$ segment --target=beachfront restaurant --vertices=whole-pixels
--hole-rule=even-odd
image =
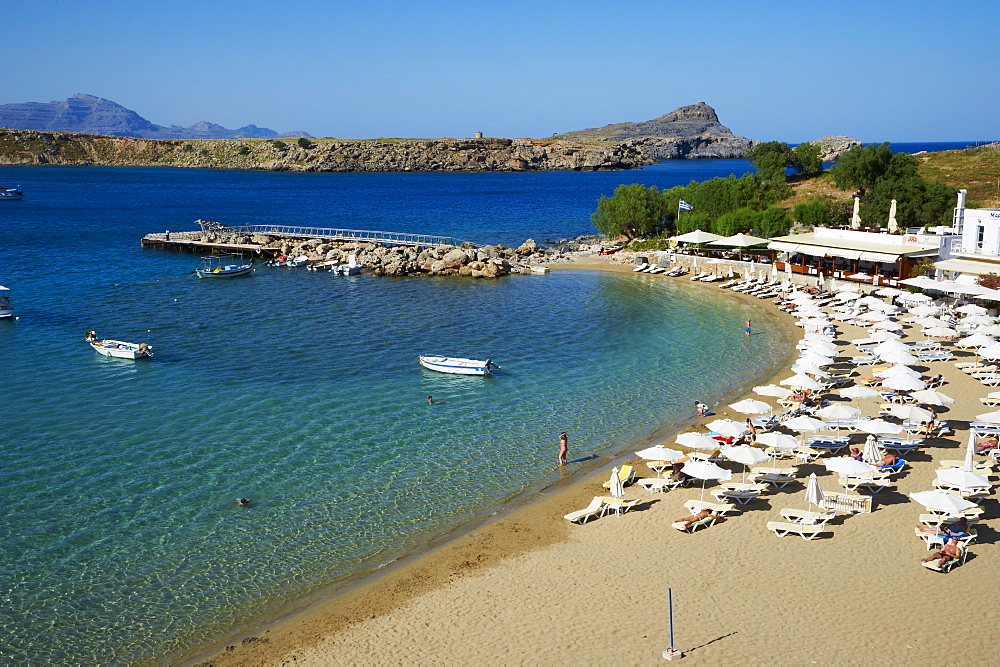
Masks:
[[[768,247],[778,253],[775,259],[778,269],[793,273],[813,275],[819,278],[834,278],[871,284],[896,286],[899,281],[912,277],[914,266],[924,258],[937,259],[940,252],[940,237],[933,235],[874,233],[851,230],[817,227],[812,232],[772,238]]]

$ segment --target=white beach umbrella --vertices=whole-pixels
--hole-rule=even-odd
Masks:
[[[814,505],[821,508],[825,497],[815,473],[811,473],[808,479],[806,487],[805,498],[810,507]]]
[[[804,415],[800,415],[784,421],[782,425],[786,428],[800,432],[813,432],[823,430],[827,428],[827,424],[820,420]]]
[[[967,304],[954,309],[957,312],[970,315],[985,315],[988,311],[987,309],[981,306],[973,304]]]
[[[905,294],[905,291],[895,288],[889,287],[885,287],[877,290],[873,293],[879,296],[886,297],[896,297]]]
[[[680,242],[700,244],[718,240],[724,237],[709,232],[705,232],[699,229],[682,235],[672,237],[667,240]]]
[[[825,378],[829,377],[829,373],[820,368],[816,364],[802,362],[794,364],[791,368],[791,370],[798,374],[805,374],[815,376],[821,378]]]
[[[904,404],[895,404],[890,406],[887,410],[890,414],[901,419],[924,422],[935,420],[935,415],[927,410],[914,405]]]
[[[873,310],[869,312],[857,315],[856,317],[860,322],[873,323],[887,320],[889,319],[889,315],[883,312]]]
[[[871,465],[878,467],[885,456],[885,452],[879,445],[877,439],[874,435],[869,435],[866,440],[862,455],[862,461]]]
[[[915,492],[909,494],[912,499],[928,509],[945,512],[953,516],[972,508],[977,507],[976,503],[947,492],[939,490],[931,490],[927,491]]]
[[[852,419],[860,416],[862,411],[860,409],[841,404],[834,404],[817,410],[816,414],[826,420],[831,420]]]
[[[934,300],[930,296],[920,293],[913,293],[915,294],[901,296],[900,299],[909,302],[926,303]]]
[[[978,356],[984,359],[991,360],[995,360],[1000,359],[1000,344],[996,344],[981,348],[978,351]]]
[[[684,463],[681,472],[693,478],[700,479],[703,481],[702,492],[702,500],[704,496],[705,481],[709,479],[715,479],[723,481],[729,481],[732,477],[732,472],[714,463],[701,461],[689,461]]]
[[[755,441],[760,444],[784,450],[791,450],[801,445],[799,439],[788,434],[773,431],[766,433],[761,433],[756,436]]]
[[[709,450],[713,450],[720,447],[721,443],[707,434],[694,432],[687,432],[676,435],[676,440],[677,444],[696,449]]]
[[[758,465],[771,459],[764,451],[758,448],[746,445],[741,445],[734,447],[727,447],[720,450],[720,454],[724,457],[732,461],[743,464],[747,466],[754,465]]]
[[[771,385],[756,386],[752,390],[759,395],[776,397],[782,399],[786,398],[794,393],[792,390],[771,384]]]
[[[610,492],[613,497],[618,498],[624,497],[624,486],[620,476],[618,467],[614,467],[611,476],[609,480]]]
[[[942,393],[936,391],[932,389],[927,389],[912,392],[910,396],[919,402],[932,405],[950,405],[955,403],[955,399]]]
[[[946,320],[936,317],[927,316],[919,318],[914,322],[925,328],[940,327],[946,327],[950,328],[950,323]]]
[[[835,289],[830,290],[836,293],[845,292],[855,292],[857,286],[850,283],[843,283],[835,287]]]
[[[994,411],[992,412],[976,415],[975,420],[991,424],[1000,424],[1000,411]]]
[[[905,365],[895,365],[879,372],[879,375],[884,378],[901,375],[905,375],[919,379],[921,376],[920,372],[913,369]]]
[[[873,353],[878,354],[893,351],[898,351],[909,352],[911,347],[897,339],[890,339],[877,344],[872,350]]]
[[[935,481],[957,487],[964,491],[985,487],[990,487],[991,485],[987,477],[957,468],[951,468],[937,471]]]
[[[896,340],[902,339],[903,335],[899,333],[892,332],[885,330],[878,330],[871,333],[869,337],[873,340],[879,341]]]
[[[908,311],[920,317],[928,317],[936,315],[941,312],[939,307],[924,303],[913,307]]]
[[[797,374],[792,377],[780,381],[779,384],[795,388],[806,389],[817,391],[823,388],[823,385],[817,381],[803,374]]]
[[[884,321],[880,321],[873,324],[871,328],[877,329],[893,331],[897,331],[903,328],[903,324],[897,321],[886,320]]]
[[[878,472],[877,468],[867,463],[845,456],[843,457],[835,457],[824,459],[824,465],[829,471],[847,475],[861,475],[874,474]]]
[[[954,338],[958,333],[953,329],[939,326],[928,328],[923,330],[923,334],[931,338]]]
[[[1000,336],[1000,324],[992,324],[984,326],[977,328],[977,333],[981,333],[985,335],[994,336]]]
[[[853,385],[840,391],[841,396],[853,399],[868,399],[882,396],[880,392],[870,387],[862,385]]]
[[[883,361],[894,364],[899,365],[913,364],[918,362],[918,358],[913,354],[899,350],[889,350],[889,351],[876,355]]]
[[[981,348],[996,344],[998,342],[993,338],[981,333],[974,333],[974,334],[958,340],[953,343],[956,346],[964,349],[973,348]]]
[[[864,272],[860,272],[853,274],[849,275],[848,277],[854,280],[862,281],[866,281],[870,280],[874,277]]]
[[[667,448],[661,445],[658,445],[635,452],[638,457],[646,460],[676,462],[686,455],[678,450]]]
[[[748,398],[728,406],[732,409],[743,414],[767,414],[772,412],[773,408],[767,403],[753,399]]]
[[[840,352],[839,348],[835,345],[826,341],[818,340],[804,341],[803,350],[814,351],[827,356],[837,356]]]
[[[861,293],[850,291],[841,291],[836,294],[835,299],[842,301],[856,300],[862,298],[863,295]]]
[[[996,318],[983,315],[974,315],[965,317],[961,320],[961,324],[983,326],[991,325],[996,323]]]
[[[905,429],[900,425],[896,424],[880,419],[864,419],[857,423],[857,430],[876,435],[897,435]]]
[[[728,419],[718,419],[707,424],[707,428],[724,437],[738,437],[747,429],[744,423]]]
[[[886,378],[881,381],[881,386],[893,389],[899,391],[911,391],[920,390],[926,388],[926,384],[921,380],[908,375],[898,374]]]

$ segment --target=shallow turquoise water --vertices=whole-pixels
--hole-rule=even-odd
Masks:
[[[717,296],[710,288],[658,277],[569,271],[490,282],[454,279],[345,277],[263,268],[251,278],[215,282],[193,280],[194,257],[137,249],[138,233],[163,228],[163,217],[110,219],[83,196],[35,218],[26,208],[8,215],[0,283],[13,287],[21,321],[0,323],[0,362],[5,414],[0,480],[6,501],[0,507],[0,646],[5,662],[112,662],[163,659],[213,640],[238,627],[262,622],[293,601],[353,574],[370,571],[467,522],[493,513],[521,492],[539,489],[562,479],[555,462],[558,432],[569,431],[572,458],[594,453],[605,460],[655,429],[691,415],[694,399],[712,401],[770,368],[781,355],[781,333],[760,325],[749,340],[742,334],[749,307]],[[416,365],[418,352],[492,358],[504,367],[494,378],[437,375]],[[105,336],[153,343],[157,357],[137,362],[101,358],[82,342],[89,328]],[[24,249],[46,241],[75,251],[54,269]],[[137,211],[171,207],[140,188],[120,199]],[[238,495],[254,499],[251,508],[236,508]],[[117,188],[116,171],[106,171],[108,189]]]

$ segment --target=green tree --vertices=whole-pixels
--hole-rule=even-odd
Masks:
[[[712,227],[712,223],[704,213],[690,212],[685,211],[676,221],[675,226],[678,235],[697,230],[709,231]]]
[[[795,205],[792,210],[792,218],[802,224],[812,226],[823,226],[829,223],[830,217],[830,211],[827,205],[821,199],[813,199],[806,202],[801,202]]]
[[[804,177],[809,178],[817,176],[823,172],[823,166],[820,158],[821,150],[819,146],[809,142],[800,144],[793,149],[790,164],[795,169],[797,173]]]
[[[591,215],[591,219],[596,228],[610,238],[624,236],[629,240],[635,238],[652,236],[664,228],[668,219],[668,211],[665,205],[665,200],[655,186],[648,188],[640,184],[623,184],[616,188],[612,197],[602,197],[598,200],[597,211]]]
[[[888,141],[878,145],[856,146],[845,153],[837,162],[831,170],[831,174],[837,187],[844,190],[855,189],[859,191],[861,196],[884,180],[899,180],[917,175],[917,160],[911,155],[903,153],[893,154]]]
[[[248,146],[243,145],[238,148],[237,153],[244,156],[250,154],[251,150]]]
[[[765,237],[780,236],[788,234],[791,228],[792,221],[788,215],[782,208],[775,206],[771,206],[759,214],[759,221],[755,227],[761,235]]]
[[[776,141],[757,143],[748,152],[745,158],[753,164],[761,178],[766,180],[776,178],[784,179],[786,167],[792,162],[793,154],[787,143]]]
[[[308,139],[304,137],[299,137],[296,142],[298,146],[304,149],[308,149],[312,147],[312,142]]]
[[[760,219],[760,213],[747,208],[741,208],[734,211],[723,214],[717,219],[713,225],[712,232],[724,236],[731,236],[741,233],[746,233],[757,226]]]

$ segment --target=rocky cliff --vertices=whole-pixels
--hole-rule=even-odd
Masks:
[[[613,124],[601,127],[553,135],[553,138],[587,142],[613,143],[640,149],[654,159],[699,158],[738,158],[743,156],[755,142],[747,138],[734,135],[729,128],[722,125],[715,110],[702,101],[693,105],[683,106],[665,115],[649,121]]]
[[[649,164],[653,161],[636,146],[606,145],[588,145],[562,140],[502,139],[464,139],[411,140],[389,139],[344,141],[328,139],[291,142],[258,139],[228,140],[170,141],[64,133],[48,133],[0,128],[0,164],[36,165],[42,164],[123,166],[161,166],[286,171],[347,172],[450,171],[532,171],[565,170],[589,171],[631,169]]]
[[[299,131],[280,134],[272,130],[251,125],[232,130],[217,124],[201,121],[185,128],[175,125],[163,126],[152,123],[135,112],[109,100],[86,94],[76,94],[64,101],[15,103],[0,105],[0,127],[4,127],[42,131],[64,131],[80,133],[153,139],[221,139],[246,138],[311,137],[308,133]]]
[[[862,146],[862,141],[844,136],[826,136],[816,141],[810,142],[819,146],[821,151],[820,159],[825,162],[835,161],[846,152],[855,146]]]

